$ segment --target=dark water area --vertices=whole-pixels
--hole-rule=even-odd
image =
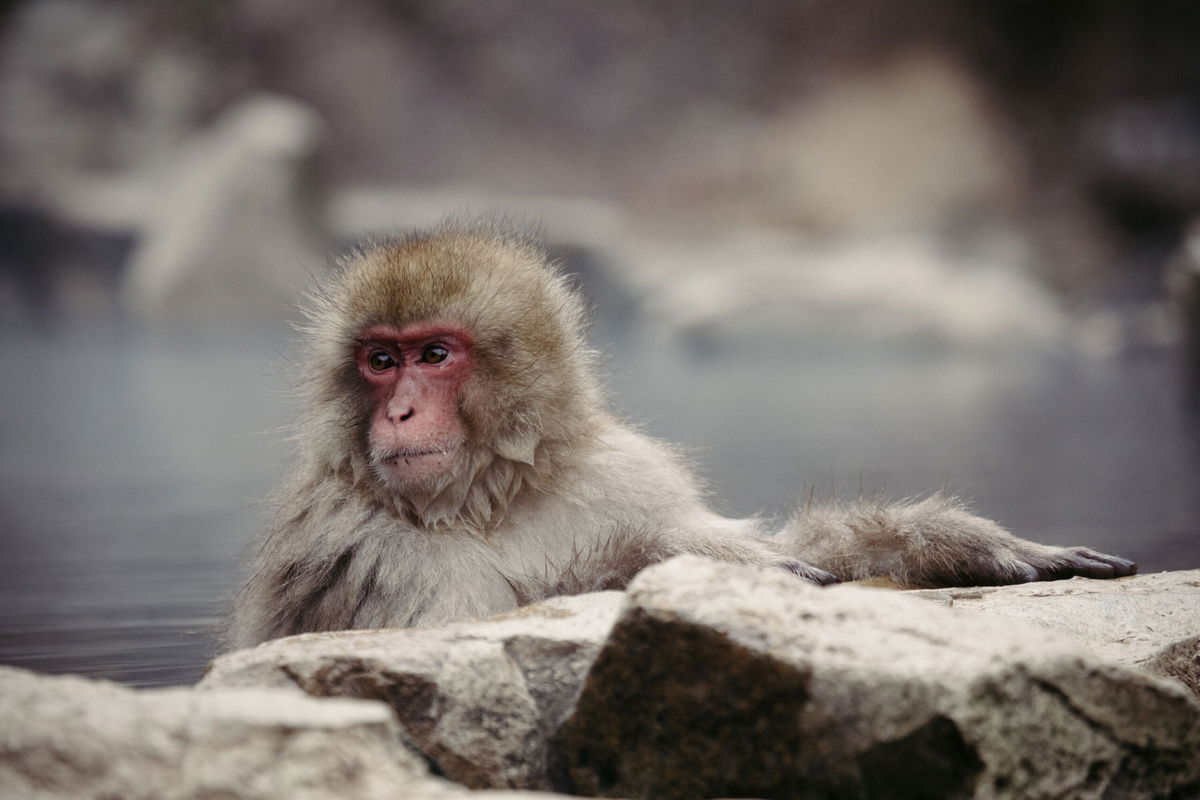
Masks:
[[[237,580],[238,563],[265,513],[260,501],[283,469],[287,447],[280,427],[288,421],[286,385],[275,348],[283,333],[243,330],[148,332],[102,324],[49,333],[7,332],[0,347],[0,662],[53,672],[77,672],[145,686],[195,681],[213,652],[209,634]]]
[[[291,413],[287,329],[218,327],[197,331],[149,331],[107,322],[46,331],[5,330],[0,341],[0,662],[50,672],[74,672],[143,686],[190,683],[199,678],[214,648],[210,633],[238,582],[239,566],[267,512],[261,501],[286,466]],[[973,498],[976,510],[1035,540],[1086,545],[1136,559],[1144,571],[1200,567],[1200,445],[1181,401],[1173,353],[1159,350],[1103,364],[1065,359],[873,353],[868,348],[692,358],[672,343],[633,329],[603,338],[615,406],[650,432],[688,448],[713,490],[713,501],[724,513],[780,515],[811,490],[818,498],[882,492],[898,498],[947,487]]]

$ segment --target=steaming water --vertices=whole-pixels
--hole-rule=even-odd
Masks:
[[[275,329],[162,333],[100,326],[39,334],[6,332],[0,343],[0,662],[53,672],[76,672],[146,686],[196,681],[212,651],[209,631],[238,580],[238,566],[265,514],[260,500],[283,470],[289,448],[281,428],[290,420],[283,333]],[[688,359],[669,344],[633,332],[606,345],[615,405],[654,434],[687,446],[714,489],[714,502],[726,513],[779,515],[803,494],[855,496],[860,490],[906,496],[948,486],[974,498],[976,508],[1028,537],[1061,544],[1083,543],[1138,560],[1144,571],[1200,567],[1200,448],[1179,405],[1175,375],[1166,353],[1102,364],[908,355],[733,353],[714,359]]]

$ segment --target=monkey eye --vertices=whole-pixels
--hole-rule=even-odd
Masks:
[[[384,351],[376,350],[367,355],[367,364],[370,369],[375,372],[382,372],[397,366],[397,363],[393,357]]]
[[[425,347],[421,354],[420,361],[429,364],[436,364],[445,360],[449,355],[449,350],[441,345],[433,344]]]

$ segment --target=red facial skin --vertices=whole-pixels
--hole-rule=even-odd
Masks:
[[[405,327],[373,326],[356,339],[355,360],[371,397],[372,412],[369,440],[372,462],[382,478],[395,480],[401,487],[424,484],[444,474],[454,466],[466,441],[466,430],[458,410],[458,402],[463,384],[471,369],[472,340],[465,330],[451,325],[432,323],[416,323]]]

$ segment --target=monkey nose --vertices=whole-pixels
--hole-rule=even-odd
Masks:
[[[415,414],[415,409],[410,406],[406,406],[402,412],[398,409],[394,410],[389,409],[389,418],[394,422],[404,422],[412,418]]]

